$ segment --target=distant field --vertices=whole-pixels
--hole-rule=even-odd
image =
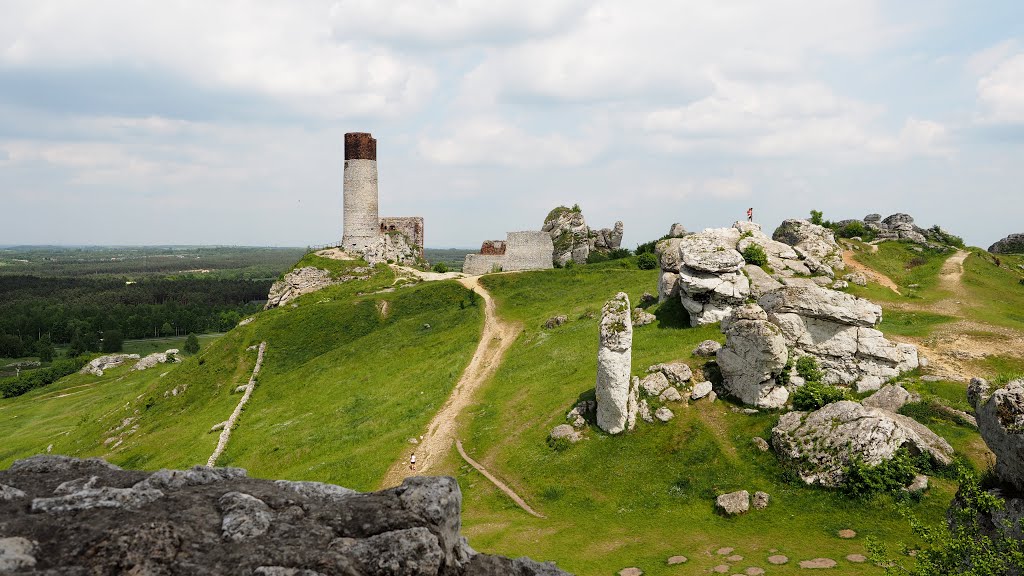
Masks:
[[[478,249],[446,248],[425,248],[425,258],[432,266],[442,262],[446,264],[451,271],[461,271],[465,257],[468,253],[477,253]]]
[[[0,275],[27,275],[53,277],[176,275],[183,274],[251,279],[273,279],[302,256],[306,248],[191,246],[98,246],[76,247],[44,246],[17,246],[0,249]]]

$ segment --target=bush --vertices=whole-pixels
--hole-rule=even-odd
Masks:
[[[439,262],[433,266],[432,270],[437,273],[445,273],[449,272],[448,266],[443,262]]]
[[[608,254],[608,260],[616,260],[630,257],[633,254],[630,250],[623,248],[612,249]]]
[[[809,382],[806,384],[796,389],[792,397],[794,409],[800,411],[811,411],[816,410],[826,405],[843,400],[848,399],[848,394],[846,390],[836,387],[823,384],[819,382]]]
[[[87,363],[87,358],[83,357],[60,359],[54,362],[52,366],[48,368],[36,370],[28,374],[17,377],[0,380],[0,396],[7,398],[19,396],[33,389],[48,385],[79,370]]]
[[[586,262],[588,264],[593,264],[608,261],[609,259],[608,254],[594,250],[589,253]]]
[[[819,225],[823,225],[823,212],[818,210],[810,210],[810,217],[811,215],[810,222],[813,224]]]
[[[741,252],[746,263],[760,266],[764,266],[768,264],[768,258],[764,248],[760,245],[755,243],[751,243]]]
[[[841,227],[836,231],[836,235],[843,238],[850,238],[859,237],[865,241],[870,241],[875,239],[876,235],[875,231],[867,227],[860,221],[853,221]]]
[[[634,252],[635,255],[639,255],[645,253],[654,253],[655,251],[656,244],[661,241],[670,238],[670,235],[665,235],[660,238],[656,240],[654,240],[638,245]]]
[[[188,354],[193,355],[199,352],[200,348],[198,339],[195,334],[190,333],[187,337],[185,343],[183,347],[183,351]]]
[[[906,449],[899,449],[891,460],[885,461],[876,466],[869,466],[859,459],[844,469],[844,481],[843,490],[850,496],[861,498],[884,492],[899,492],[913,480],[919,469],[918,462],[912,457]]]
[[[643,252],[637,258],[637,265],[640,270],[651,270],[658,267],[658,258],[653,253],[647,252]]]
[[[822,371],[820,369],[816,358],[808,355],[800,357],[795,364],[797,373],[808,382],[819,382],[823,375]]]

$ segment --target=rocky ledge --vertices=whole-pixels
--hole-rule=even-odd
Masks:
[[[252,479],[242,469],[196,467],[189,470],[161,470],[154,473],[124,470],[98,459],[83,460],[61,456],[37,456],[16,462],[0,474],[0,572],[37,575],[134,574],[226,574],[276,576],[357,575],[490,575],[553,576],[565,574],[553,565],[475,553],[460,535],[461,492],[456,481],[448,477],[416,477],[407,479],[401,486],[373,493],[360,493],[330,484]]]

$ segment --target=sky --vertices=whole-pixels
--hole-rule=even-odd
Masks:
[[[474,247],[514,230],[538,230],[551,207],[579,204],[592,228],[624,221],[626,247],[662,236],[675,221],[692,230],[730,225],[750,208],[769,234],[785,218],[804,217],[814,208],[834,220],[906,211],[923,227],[937,224],[983,248],[1024,226],[1024,2],[1008,1],[734,0],[683,1],[521,0],[332,0],[276,1],[0,0],[0,244],[207,244],[299,246],[336,243],[342,234],[343,134],[370,131],[377,140],[381,216],[424,216],[427,247]]]

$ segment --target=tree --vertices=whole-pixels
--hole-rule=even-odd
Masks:
[[[810,210],[811,219],[810,220],[812,224],[821,225],[823,224],[823,212],[818,210]]]
[[[187,337],[183,348],[184,352],[188,354],[193,355],[199,352],[200,348],[198,339],[194,333],[190,333]]]
[[[36,343],[36,352],[41,362],[49,362],[53,361],[54,349],[50,336],[48,334],[44,334]]]
[[[167,336],[173,334],[174,330],[169,322],[164,322],[160,330],[162,335]]]
[[[121,330],[115,329],[103,331],[102,351],[108,353],[122,352],[123,348],[124,337]]]

